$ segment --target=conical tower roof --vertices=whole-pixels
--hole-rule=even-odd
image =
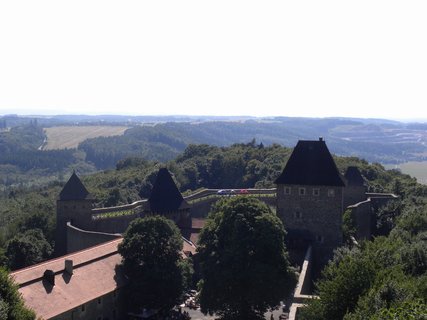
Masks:
[[[160,168],[150,196],[148,200],[150,204],[150,210],[153,212],[159,212],[157,213],[177,211],[181,209],[185,209],[189,208],[189,204],[184,200],[181,194],[172,178],[170,172],[165,168]]]
[[[349,166],[351,167],[348,167],[344,176],[346,180],[348,186],[364,186],[364,180],[358,168],[353,166]]]
[[[292,153],[281,175],[275,181],[276,184],[302,185],[327,186],[345,186],[344,182],[328,149],[325,142],[321,138],[317,141],[307,141],[299,140]]]
[[[93,198],[74,171],[73,173],[67,182],[64,186],[59,196],[59,200],[88,200]]]

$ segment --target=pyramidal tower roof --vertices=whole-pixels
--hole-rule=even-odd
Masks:
[[[59,200],[85,200],[92,199],[92,197],[75,172],[73,172],[73,173],[67,182],[64,186],[59,196]]]
[[[348,186],[364,186],[364,180],[358,168],[353,166],[349,166],[351,167],[348,167],[344,176]]]
[[[329,186],[345,186],[344,182],[328,149],[325,142],[321,137],[319,140],[309,141],[300,140],[294,149],[281,175],[276,179],[275,184],[304,185]]]
[[[184,200],[181,194],[172,178],[170,172],[165,168],[160,168],[150,196],[148,200],[150,204],[150,208],[152,212],[169,212],[189,208],[189,204]]]

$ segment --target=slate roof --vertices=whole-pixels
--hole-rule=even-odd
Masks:
[[[300,140],[294,149],[281,175],[275,180],[275,184],[304,185],[329,186],[344,186],[344,183],[333,159],[323,139],[313,141],[309,140],[308,141]]]
[[[364,180],[358,168],[353,166],[349,166],[351,167],[348,167],[344,176],[346,180],[348,186],[364,186]]]
[[[60,193],[59,198],[61,200],[82,200],[93,199],[92,197],[86,188],[78,177],[74,171],[73,173],[65,185]]]
[[[150,196],[148,200],[150,206],[150,210],[157,213],[170,212],[177,211],[183,209],[188,209],[190,206],[183,198],[175,183],[172,178],[171,174],[169,172],[166,168],[160,168]]]

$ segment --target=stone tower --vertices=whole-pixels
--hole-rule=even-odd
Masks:
[[[344,191],[344,208],[346,208],[350,205],[353,205],[366,200],[366,187],[362,176],[358,168],[353,166],[348,167],[344,176],[346,184],[346,187]]]
[[[67,222],[71,222],[72,225],[83,229],[90,229],[91,223],[91,213],[93,198],[78,177],[74,172],[61,191],[57,202],[55,246],[55,255],[60,256],[67,253]]]
[[[160,168],[150,196],[148,200],[150,214],[156,214],[163,215],[172,220],[180,227],[185,227],[189,222],[191,226],[190,211],[190,205],[184,200],[173,179],[169,171],[165,168]]]
[[[301,244],[306,245],[310,244],[314,247],[315,258],[320,265],[325,264],[332,256],[333,250],[342,244],[343,191],[345,184],[325,143],[321,137],[318,141],[299,141],[293,151],[282,173],[275,182],[277,186],[277,214],[281,217],[288,232],[288,238],[291,246]]]

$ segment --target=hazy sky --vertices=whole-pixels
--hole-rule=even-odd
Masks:
[[[155,114],[233,115],[334,116],[398,118],[427,118],[427,1],[344,1],[247,1],[177,1],[106,1],[14,0],[0,2],[0,113],[16,113]]]

